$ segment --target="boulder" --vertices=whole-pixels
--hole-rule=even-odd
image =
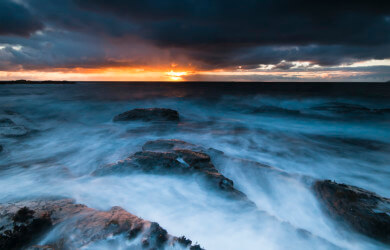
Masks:
[[[198,245],[192,246],[192,241],[184,242],[179,238],[170,235],[157,223],[144,220],[130,213],[119,207],[114,207],[107,211],[99,211],[80,204],[76,204],[72,199],[45,199],[43,200],[21,201],[20,202],[4,204],[0,205],[0,249],[18,249],[22,248],[35,249],[78,249],[97,241],[106,239],[112,236],[119,235],[124,235],[127,239],[136,241],[137,245],[151,249],[159,249],[168,246],[174,246],[183,248],[198,247]],[[50,230],[50,237],[45,238],[44,236],[49,234]],[[43,241],[42,245],[35,245]]]
[[[140,109],[134,109],[120,114],[114,117],[113,121],[117,122],[122,121],[138,121],[136,120],[143,121],[166,121],[175,122],[179,121],[179,114],[176,110],[161,108],[149,108],[145,109],[144,108]]]
[[[316,181],[314,184],[314,190],[317,196],[319,197],[326,208],[327,213],[332,217],[338,220],[341,220],[357,231],[365,235],[386,243],[390,243],[390,199],[381,197],[376,194],[360,188],[326,180],[324,181]]]

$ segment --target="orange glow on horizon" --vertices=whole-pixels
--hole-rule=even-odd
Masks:
[[[81,81],[184,81],[184,76],[188,76],[192,71],[185,71],[185,69],[180,69],[180,72],[176,72],[172,70],[169,71],[165,68],[161,68],[139,67],[135,68],[125,67],[109,67],[105,68],[77,68],[67,69],[57,68],[53,69],[31,70],[5,71],[0,71],[0,80],[17,80],[21,79],[30,80],[58,80]]]
[[[229,81],[231,78],[234,81],[253,81],[257,76],[260,81],[269,79],[274,76],[279,80],[295,78],[297,80],[317,80],[330,81],[344,78],[345,77],[357,77],[371,74],[367,71],[344,71],[342,67],[328,70],[298,71],[276,71],[268,70],[260,71],[240,70],[218,69],[207,71],[197,70],[193,68],[182,68],[174,64],[167,67],[149,67],[145,66],[133,67],[114,67],[92,68],[57,68],[34,70],[30,70],[0,71],[0,80],[18,80],[22,79],[29,80],[57,80],[80,81],[189,81],[193,80],[198,81]]]
[[[169,78],[170,80],[175,81],[181,81],[184,79],[181,77],[188,75],[188,72],[174,72],[172,69],[171,71],[166,73],[166,74]]]

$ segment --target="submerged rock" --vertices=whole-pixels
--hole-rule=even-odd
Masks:
[[[150,108],[146,109],[134,109],[120,114],[114,117],[113,121],[132,121],[136,120],[147,121],[179,121],[179,113],[175,110],[163,108]]]
[[[129,213],[120,207],[114,207],[108,211],[99,211],[80,204],[76,204],[70,199],[60,199],[58,200],[42,200],[24,201],[0,205],[0,249],[18,249],[22,248],[35,249],[78,249],[94,242],[116,235],[125,235],[127,239],[137,241],[137,245],[153,249],[159,249],[168,246],[179,246],[183,248],[194,247],[187,243],[185,244],[178,238],[170,235],[156,223],[147,221]],[[35,245],[39,242],[44,245]]]
[[[17,125],[15,122],[8,118],[1,118],[0,121],[0,134],[1,136],[10,137],[15,137],[24,136],[28,134],[29,132],[29,130],[25,127],[21,125]]]
[[[390,109],[388,108],[379,109],[366,107],[358,104],[354,104],[337,102],[331,102],[318,106],[312,107],[313,110],[331,112],[341,114],[372,114],[379,115],[388,114],[390,111]]]
[[[336,219],[341,219],[357,231],[370,237],[386,243],[390,243],[390,199],[384,198],[366,190],[356,187],[325,180],[315,182],[314,187],[315,192],[325,205],[330,216]]]

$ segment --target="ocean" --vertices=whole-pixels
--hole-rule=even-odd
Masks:
[[[14,126],[0,126],[0,203],[46,196],[72,197],[77,202],[96,209],[107,210],[114,206],[119,206],[144,219],[157,222],[172,235],[184,235],[207,249],[331,249],[336,247],[350,249],[385,249],[385,245],[355,232],[338,221],[329,217],[306,180],[330,180],[362,188],[384,197],[390,198],[390,85],[377,83],[209,83],[183,82],[177,83],[159,82],[131,83],[119,82],[82,82],[74,84],[28,84],[0,85],[0,120],[11,119]],[[257,162],[289,174],[289,178],[256,171],[237,161],[214,164],[220,173],[233,181],[236,188],[245,194],[266,217],[235,209],[235,203],[220,196],[190,177],[171,174],[160,175],[147,173],[119,176],[94,176],[90,174],[99,167],[117,162],[140,150],[145,142],[159,139],[178,139],[207,148],[217,149],[229,157]],[[165,124],[145,122],[112,122],[114,116],[132,108],[172,108],[180,113],[180,122],[176,124]],[[113,247],[106,241],[100,241],[89,249],[104,249]],[[117,238],[114,246],[126,248],[125,239]],[[307,231],[316,237],[299,237],[299,230]]]

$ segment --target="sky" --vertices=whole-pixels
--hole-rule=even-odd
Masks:
[[[299,0],[138,0],[131,1],[120,0],[0,0],[0,80],[30,79],[35,80],[116,81],[380,81],[390,81],[390,1],[331,0],[325,1]]]

